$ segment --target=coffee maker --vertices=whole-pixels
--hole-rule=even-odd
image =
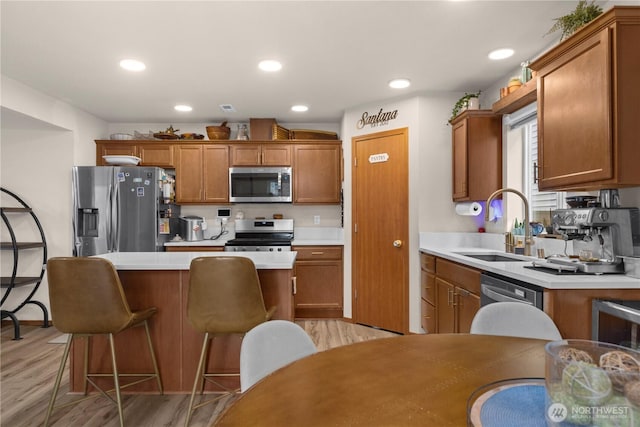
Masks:
[[[561,235],[563,239],[572,241],[575,255],[566,258],[560,257],[548,258],[548,262],[557,264],[574,266],[577,272],[598,274],[609,273],[624,273],[623,261],[619,256],[640,256],[640,210],[636,208],[611,208],[591,207],[587,208],[561,209],[554,211],[552,217],[552,224],[555,234]]]

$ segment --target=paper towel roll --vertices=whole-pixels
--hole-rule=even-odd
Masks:
[[[458,215],[469,216],[479,216],[482,211],[482,205],[477,202],[471,202],[467,203],[457,203],[455,209],[455,210]]]

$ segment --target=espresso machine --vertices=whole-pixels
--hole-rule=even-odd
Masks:
[[[572,241],[575,255],[571,256],[552,256],[541,262],[534,262],[534,266],[586,274],[601,274],[624,273],[624,265],[621,256],[640,256],[640,210],[636,208],[612,208],[591,207],[587,208],[562,209],[554,211],[552,217],[552,224],[555,234],[561,235],[563,239]]]

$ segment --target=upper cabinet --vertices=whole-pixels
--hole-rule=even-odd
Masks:
[[[538,83],[537,92],[539,133],[538,138],[539,186],[540,190],[589,190],[640,185],[640,170],[638,166],[640,125],[640,57],[637,50],[640,43],[640,7],[613,7],[531,64],[531,69],[538,71]]]
[[[173,144],[159,141],[126,141],[98,140],[96,143],[96,165],[101,166],[107,164],[102,157],[106,155],[122,155],[135,156],[141,158],[140,166],[155,166],[169,168],[175,167],[174,157]]]
[[[452,131],[453,175],[453,201],[469,201],[486,200],[493,192],[502,187],[502,134],[501,117],[494,114],[489,110],[466,110],[451,121]]]
[[[293,149],[294,156],[293,167],[293,203],[298,204],[339,204],[341,200],[342,160],[342,149],[340,140],[322,143],[318,142],[308,144],[294,144]]]
[[[105,165],[102,155],[131,155],[141,157],[141,165],[175,168],[176,180],[176,204],[229,204],[229,166],[291,166],[293,177],[293,204],[341,204],[342,162],[342,148],[341,141],[333,140],[301,140],[282,142],[272,142],[200,141],[175,141],[171,142],[155,141],[122,141],[100,140],[96,142],[96,165]]]
[[[178,144],[174,146],[176,161],[176,204],[197,204],[218,203],[223,204],[229,202],[228,168],[229,164],[229,149],[228,145],[208,144]]]
[[[291,146],[287,144],[279,144],[271,143],[261,144],[239,143],[230,145],[230,162],[231,166],[291,166]]]

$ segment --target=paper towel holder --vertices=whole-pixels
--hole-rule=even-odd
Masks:
[[[455,210],[456,214],[463,216],[477,216],[481,214],[483,209],[481,204],[477,202],[466,202],[462,203],[456,203]]]

